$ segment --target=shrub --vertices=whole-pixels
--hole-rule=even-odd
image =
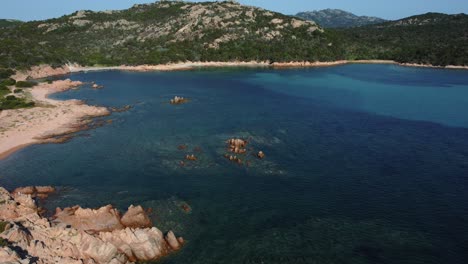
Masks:
[[[25,108],[36,106],[34,102],[28,102],[23,98],[19,98],[12,95],[7,96],[7,97],[0,99],[0,110],[12,109]]]
[[[0,221],[0,233],[4,232],[5,230],[5,228],[8,223],[6,222]]]
[[[9,78],[4,80],[3,79],[0,83],[0,85],[2,85],[9,86],[14,85],[16,84],[16,80],[12,79],[13,78]]]
[[[12,92],[17,93],[22,93],[23,91],[23,89],[16,89]]]
[[[36,84],[35,82],[25,81],[19,81],[17,82],[16,83],[16,87],[21,88],[29,88],[35,86]]]
[[[0,69],[0,79],[8,78],[16,72],[10,69]]]

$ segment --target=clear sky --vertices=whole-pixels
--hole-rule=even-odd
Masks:
[[[429,12],[456,13],[468,13],[468,0],[240,0],[240,3],[257,6],[287,14],[294,14],[300,11],[309,11],[330,8],[337,8],[352,12],[358,15],[363,15],[376,16],[388,19],[396,19],[418,14]],[[155,0],[3,0],[1,4],[0,13],[0,18],[5,18],[25,20],[37,20],[62,16],[81,9],[92,10],[125,9],[130,7],[134,4],[155,2]]]

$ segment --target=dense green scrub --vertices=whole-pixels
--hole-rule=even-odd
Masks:
[[[352,59],[388,59],[406,63],[430,64],[443,66],[448,65],[468,65],[468,15],[449,15],[430,13],[424,15],[407,18],[399,21],[388,22],[383,24],[367,26],[349,29],[340,29],[335,31],[341,42],[346,53],[346,57]]]

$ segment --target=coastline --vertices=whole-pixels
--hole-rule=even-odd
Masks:
[[[0,160],[29,145],[54,142],[54,137],[66,135],[78,131],[89,122],[90,118],[109,115],[110,111],[103,107],[89,106],[78,100],[59,101],[47,98],[49,94],[65,91],[79,86],[84,83],[67,80],[50,83],[42,83],[30,90],[33,99],[39,106],[31,108],[0,111]],[[49,65],[34,66],[28,71],[18,72],[12,77],[17,80],[37,79],[63,75],[80,72],[103,71],[111,70],[145,72],[154,71],[176,71],[193,70],[199,68],[236,67],[269,68],[283,69],[287,68],[330,67],[351,64],[391,64],[406,67],[435,68],[440,69],[455,69],[468,70],[468,66],[458,66],[450,65],[445,67],[431,65],[404,63],[400,63],[390,60],[340,60],[328,62],[281,62],[257,61],[209,62],[184,62],[155,65],[146,65],[130,66],[126,65],[105,67],[86,67],[75,64],[68,64],[58,68],[54,68]]]
[[[108,71],[113,70],[142,72],[155,71],[176,71],[193,70],[199,68],[235,67],[270,68],[299,68],[330,67],[351,64],[392,64],[405,67],[432,68],[437,69],[447,69],[468,70],[468,66],[449,65],[445,66],[437,66],[429,64],[401,63],[391,60],[336,60],[338,61],[320,62],[297,61],[285,62],[253,61],[242,61],[220,62],[211,61],[209,62],[193,62],[189,61],[154,65],[142,65],[132,66],[128,65],[112,66],[83,66],[72,63],[61,66],[63,67],[54,68],[49,65],[32,66],[30,71],[17,72],[12,78],[17,80],[38,79],[69,74],[71,73],[100,71]]]
[[[6,110],[0,112],[0,159],[4,159],[15,152],[30,145],[35,144],[47,143],[56,141],[54,138],[72,133],[78,131],[88,123],[91,118],[108,115],[111,113],[105,108],[87,105],[78,100],[71,100],[61,101],[48,98],[51,93],[62,92],[84,84],[80,82],[75,82],[68,79],[61,81],[56,81],[50,84],[46,83],[42,83],[32,88],[30,91],[31,96],[38,106],[37,107],[20,109]]]
[[[391,64],[406,67],[433,68],[436,69],[457,69],[468,70],[468,66],[446,65],[448,66],[438,66],[427,64],[401,63],[391,60],[337,60],[339,61],[321,62],[295,61],[287,62],[274,62],[272,63],[268,61],[244,61],[222,62],[183,62],[154,65],[143,65],[131,66],[125,65],[104,67],[97,67],[93,66],[87,67],[81,66],[74,64],[66,65],[64,69],[68,69],[69,73],[116,70],[127,71],[135,71],[139,72],[152,71],[175,71],[192,70],[198,68],[236,67],[271,68],[299,68],[330,67],[351,64]]]

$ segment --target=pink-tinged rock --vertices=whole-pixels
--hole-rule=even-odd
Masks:
[[[126,227],[135,228],[141,228],[152,227],[152,223],[147,214],[145,210],[140,206],[135,206],[131,205],[121,219],[121,223]]]
[[[259,151],[257,155],[258,158],[261,159],[265,158],[265,155],[263,151]]]
[[[36,192],[36,188],[33,186],[29,186],[25,187],[22,187],[16,188],[12,193],[14,197],[17,194],[27,194],[31,195],[35,193]]]
[[[55,214],[55,221],[61,222],[80,230],[96,232],[110,231],[122,229],[124,228],[120,221],[120,216],[119,212],[110,205],[107,205],[96,210],[92,209],[84,209],[78,206],[75,206],[70,208],[66,208],[59,212]]]
[[[37,192],[38,193],[45,194],[49,194],[54,192],[57,190],[54,187],[50,186],[37,186],[35,187]]]
[[[129,264],[139,261],[153,261],[168,254],[174,250],[179,249],[183,242],[182,238],[176,239],[175,235],[170,231],[166,237],[158,228],[129,228],[123,229],[118,211],[109,205],[96,210],[90,209],[83,209],[78,206],[71,208],[57,209],[56,214],[57,218],[52,222],[37,213],[37,207],[29,194],[18,194],[14,197],[0,186],[0,219],[9,222],[8,227],[0,236],[11,244],[12,248],[0,248],[0,263],[30,263],[34,260],[38,264],[56,263],[77,264]],[[136,217],[138,224],[145,223],[147,216],[140,206],[131,206],[127,215],[128,218]],[[96,232],[89,231],[104,230]]]
[[[43,198],[47,198],[49,194],[55,192],[55,188],[51,186],[30,186],[26,187],[21,187],[17,188],[12,192],[12,196],[15,197],[18,195],[30,195],[34,198],[36,197]]]
[[[181,241],[183,241],[183,238],[177,239],[173,231],[169,231],[165,237],[165,239],[169,245],[173,250],[179,250],[181,246],[180,240]]]
[[[154,260],[169,253],[171,249],[164,238],[163,234],[159,229],[152,227],[154,228],[136,229],[127,228],[123,230],[118,230],[111,232],[104,232],[99,234],[99,236],[102,240],[110,243],[114,245],[127,256],[130,261],[136,261],[138,260],[143,261]]]

